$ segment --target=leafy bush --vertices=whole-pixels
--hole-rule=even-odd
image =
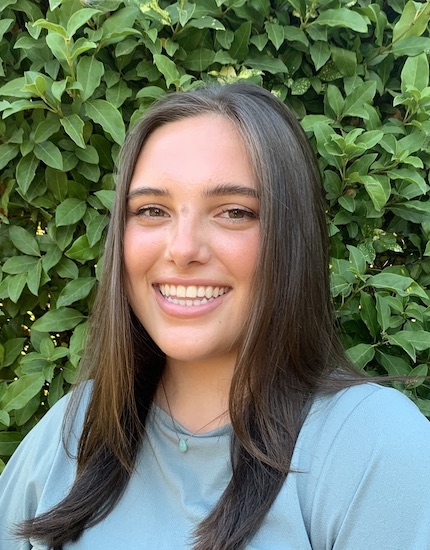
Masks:
[[[423,378],[428,372],[430,341],[429,313],[430,253],[430,204],[428,196],[430,101],[428,52],[430,48],[428,29],[429,3],[398,0],[323,0],[205,0],[172,2],[103,0],[83,4],[78,0],[3,0],[0,9],[0,112],[1,225],[0,334],[0,454],[6,459],[43,413],[59,399],[73,382],[85,339],[86,317],[97,280],[102,238],[114,194],[113,166],[127,127],[135,121],[154,99],[169,91],[190,89],[201,82],[251,80],[271,90],[296,112],[318,152],[327,198],[327,212],[332,243],[332,289],[338,320],[348,353],[358,366],[373,373],[411,376],[409,383],[398,386],[430,415],[430,391]]]

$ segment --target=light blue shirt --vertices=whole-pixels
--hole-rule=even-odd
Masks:
[[[367,383],[315,401],[298,438],[293,458],[293,468],[298,472],[290,474],[256,535],[246,546],[246,550],[430,550],[430,424],[407,398],[395,390]],[[178,438],[169,416],[155,406],[148,424],[148,436],[139,455],[135,471],[120,502],[106,519],[85,532],[78,542],[65,545],[64,550],[183,550],[191,548],[190,539],[193,530],[213,507],[228,483],[231,473],[229,458],[230,426],[189,438],[187,453],[179,453]],[[75,475],[75,460],[66,454],[61,437],[62,421],[68,398],[63,398],[41,421],[24,440],[0,477],[0,550],[45,550],[45,546],[35,542],[14,539],[11,530],[15,523],[45,511],[65,497]],[[68,442],[71,452],[76,452],[77,437],[85,412],[85,399],[76,418],[75,433]],[[177,427],[186,437],[191,434],[177,423]]]

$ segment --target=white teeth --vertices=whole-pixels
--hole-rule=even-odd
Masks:
[[[186,297],[189,298],[196,298],[197,296],[197,287],[195,286],[190,286],[186,288]]]
[[[188,286],[178,285],[160,284],[159,287],[160,292],[166,299],[172,303],[183,306],[198,306],[213,300],[229,291],[229,287],[198,286],[192,285]]]
[[[185,298],[186,296],[186,288],[183,286],[180,285],[176,287],[176,296],[178,296],[180,298]]]

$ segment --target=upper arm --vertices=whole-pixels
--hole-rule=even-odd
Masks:
[[[430,550],[430,424],[409,401],[398,393],[383,389],[374,393],[362,402],[345,418],[331,442],[320,469],[315,489],[311,520],[311,538],[318,542],[314,547],[319,550],[356,550],[362,548],[368,550]]]

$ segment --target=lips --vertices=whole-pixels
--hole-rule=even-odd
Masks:
[[[164,298],[171,303],[182,306],[198,306],[206,304],[213,301],[217,298],[229,292],[230,287],[214,286],[203,286],[191,285],[187,286],[183,285],[159,284],[158,287],[159,291]]]

